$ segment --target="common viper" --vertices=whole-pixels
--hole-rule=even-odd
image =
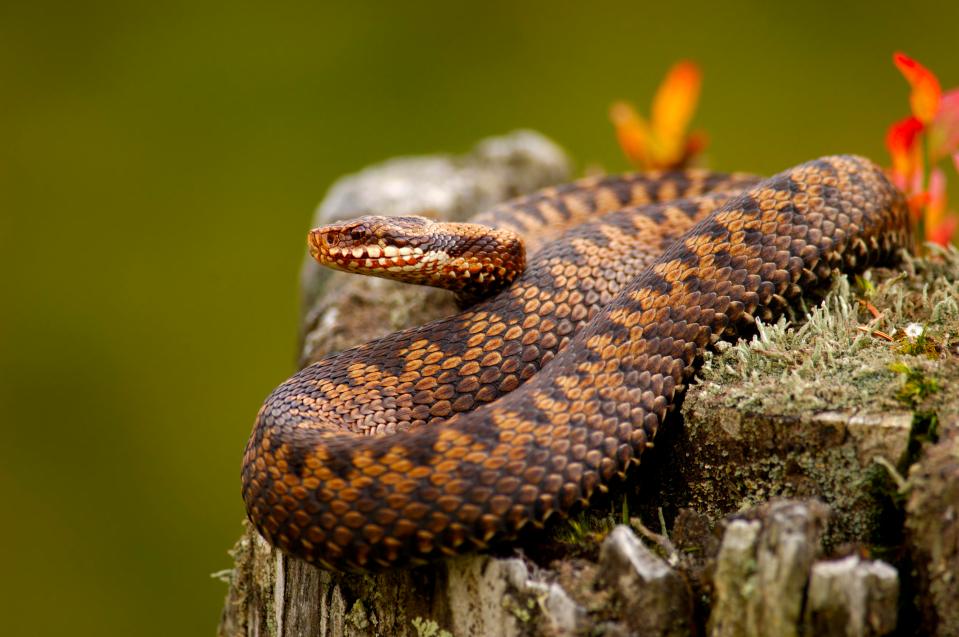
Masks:
[[[906,202],[877,166],[862,158],[838,155],[805,163],[759,183],[747,176],[689,172],[593,179],[549,189],[477,216],[474,220],[531,238],[527,268],[504,289],[455,316],[384,337],[334,355],[306,367],[276,389],[261,408],[243,459],[243,496],[250,519],[261,534],[285,552],[331,570],[363,570],[424,561],[481,548],[512,537],[527,524],[540,525],[553,514],[565,515],[639,460],[691,378],[705,350],[717,342],[750,335],[758,318],[770,322],[804,298],[824,292],[836,270],[852,273],[891,259],[910,239]],[[341,269],[392,268],[396,275],[431,250],[418,225],[394,244],[376,220],[365,219],[312,232],[310,242],[314,254]],[[483,293],[473,288],[481,273],[501,284],[511,270],[475,226],[430,227],[427,234],[438,239],[447,266],[459,269],[457,290],[466,303]],[[493,263],[469,272],[445,241],[461,232],[470,254],[490,256]]]

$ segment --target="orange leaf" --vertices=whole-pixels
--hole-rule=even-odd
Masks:
[[[924,124],[930,123],[938,112],[941,96],[941,86],[936,76],[930,71],[919,63],[900,52],[896,52],[893,58],[895,64],[911,86],[910,104],[914,116]]]
[[[681,161],[686,142],[686,132],[697,105],[700,92],[702,75],[698,65],[690,61],[680,61],[672,66],[657,91],[653,101],[651,113],[651,126],[655,136],[661,147],[662,160],[667,163],[675,163]]]
[[[942,225],[946,217],[946,180],[945,175],[941,169],[935,168],[931,173],[929,178],[928,195],[928,200],[925,210],[924,220],[927,230],[938,228]]]
[[[959,89],[955,89],[942,94],[939,111],[929,128],[928,139],[928,145],[931,161],[935,162],[959,150]]]
[[[907,204],[913,221],[917,223],[923,216],[924,209],[928,204],[930,200],[930,196],[928,192],[922,192],[908,197]]]
[[[952,214],[949,214],[942,220],[938,226],[926,228],[926,240],[945,247],[951,242],[954,234],[959,224],[959,218]]]
[[[893,124],[887,132],[885,142],[893,161],[893,180],[899,188],[908,191],[917,174],[921,173],[922,167],[921,147],[917,140],[924,127],[922,122],[912,115]]]
[[[686,146],[684,152],[684,156],[687,158],[691,158],[701,153],[708,145],[709,139],[706,133],[702,131],[695,131],[690,133],[686,141]]]
[[[614,127],[618,142],[629,160],[634,164],[648,169],[651,164],[652,140],[648,125],[630,104],[623,102],[616,102],[611,106],[609,115]]]

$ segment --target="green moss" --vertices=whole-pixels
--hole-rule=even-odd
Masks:
[[[450,632],[440,628],[438,624],[434,620],[415,617],[411,623],[416,631],[417,637],[454,637]]]
[[[366,609],[362,601],[363,600],[357,600],[352,606],[345,617],[345,623],[357,629],[363,629],[368,628],[370,624]]]
[[[614,505],[606,512],[589,509],[584,510],[557,524],[551,531],[551,540],[574,550],[586,546],[592,546],[601,542],[617,523],[629,524],[629,508],[627,498],[623,496],[618,507]]]
[[[920,369],[916,369],[901,361],[890,363],[890,370],[902,376],[902,384],[896,395],[899,401],[910,407],[915,407],[925,400],[931,394],[939,391],[940,386],[936,378],[929,376]]]
[[[926,327],[915,323],[907,326],[905,335],[899,342],[899,352],[905,355],[914,356],[925,356],[931,359],[935,359],[943,346],[928,335]],[[914,337],[908,334],[909,328],[915,328],[919,330],[918,334]]]
[[[521,622],[525,624],[530,623],[537,614],[538,608],[538,601],[533,597],[527,597],[515,598],[507,594],[502,601],[503,607]]]

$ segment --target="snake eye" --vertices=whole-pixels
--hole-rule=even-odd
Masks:
[[[358,241],[363,239],[366,234],[363,229],[357,227],[350,230],[350,235],[353,240]]]

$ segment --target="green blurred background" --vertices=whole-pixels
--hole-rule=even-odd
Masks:
[[[345,4],[5,2],[0,9],[0,253],[3,268],[0,322],[0,491],[3,495],[0,592],[5,634],[213,634],[226,586],[208,575],[232,564],[226,552],[240,532],[239,461],[258,404],[294,368],[298,271],[311,210],[335,177],[392,155],[466,150],[479,138],[521,127],[534,127],[566,146],[578,163],[625,169],[606,116],[611,100],[626,97],[646,111],[654,88],[670,63],[684,56],[701,62],[705,90],[695,124],[709,133],[711,166],[768,173],[828,152],[859,152],[887,162],[882,142],[887,124],[907,113],[907,87],[892,65],[891,52],[901,48],[936,71],[946,87],[959,85],[959,2],[875,3],[596,2],[370,3]]]

